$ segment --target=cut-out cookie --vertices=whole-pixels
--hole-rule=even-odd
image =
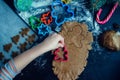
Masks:
[[[11,38],[13,43],[17,44],[20,38],[20,37],[21,36],[18,35],[14,36]]]
[[[58,62],[54,60],[53,61],[52,66],[53,64],[53,70],[54,74],[56,74],[59,79],[60,80],[73,80],[77,79],[80,74],[81,74],[85,67],[87,63],[88,52],[90,51],[87,51],[91,49],[91,47],[90,42],[91,44],[93,40],[92,33],[88,32],[87,25],[82,23],[74,22],[66,22],[68,23],[64,23],[62,27],[62,31],[58,34],[61,34],[64,38],[66,47],[68,51],[68,61],[64,62]],[[59,52],[59,54],[64,54],[61,52]],[[88,39],[90,40],[87,40]]]
[[[4,57],[3,53],[1,51],[0,53],[0,59],[1,61]]]
[[[13,58],[19,55],[19,52],[17,51],[12,51],[12,56],[11,54],[12,58]]]
[[[36,34],[31,34],[33,35],[28,36],[28,38],[26,39],[28,43],[32,44],[35,40]]]
[[[21,45],[17,48],[21,50],[19,51],[22,52],[26,50],[27,42],[25,42],[21,44],[19,44]]]
[[[22,31],[20,33],[22,37],[23,37],[28,34],[28,32],[31,30],[28,28],[23,28],[21,29]]]
[[[8,43],[10,44],[7,44],[3,46],[5,51],[8,52],[9,52],[12,47],[12,43]]]

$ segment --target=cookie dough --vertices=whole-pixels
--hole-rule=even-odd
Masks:
[[[107,48],[115,51],[119,51],[120,49],[120,32],[118,32],[111,30],[112,31],[107,31],[102,35],[102,39],[101,42],[102,40],[102,45]]]
[[[93,42],[93,37],[91,32],[89,32],[86,24],[75,22],[66,22],[68,23],[64,23],[62,26],[62,29],[60,33],[58,34],[60,34],[64,37],[66,48],[67,46],[68,54],[68,61],[66,62],[58,62],[53,60],[53,64],[52,62],[53,67],[54,68],[52,68],[55,75],[58,75],[56,76],[60,79],[58,80],[73,80],[77,79],[80,74],[81,74],[85,67],[87,63],[87,59],[89,51],[87,51],[92,49],[92,48],[90,44]],[[57,54],[62,55],[63,55],[62,51]]]

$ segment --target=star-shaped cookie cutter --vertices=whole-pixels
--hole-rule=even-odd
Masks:
[[[66,4],[62,3],[64,2],[59,1],[55,1],[53,2],[51,8],[52,6],[52,10],[51,14],[54,19],[55,17],[55,23],[59,26],[65,22],[67,20],[73,17],[74,17],[74,13],[71,9],[70,11],[70,7]]]
[[[43,36],[47,36],[46,35],[52,32],[49,26],[42,24],[37,28],[38,30],[38,34]]]
[[[65,46],[64,46],[62,50],[64,52],[63,56],[65,57],[63,58],[62,58],[58,56],[58,52],[60,52],[60,48],[57,49],[53,52],[54,56],[54,60],[58,62],[64,62],[68,61],[68,52]]]

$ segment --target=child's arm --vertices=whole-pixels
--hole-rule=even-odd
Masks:
[[[8,62],[12,65],[14,65],[16,65],[12,67],[14,68],[15,67],[17,71],[18,72],[19,72],[24,68],[32,61],[39,56],[48,51],[53,50],[59,47],[63,47],[64,45],[64,38],[61,36],[55,33],[51,35],[47,38],[40,44],[25,52],[21,54],[13,59],[13,63],[12,64],[12,60]],[[2,74],[4,74],[3,72]]]
[[[57,48],[59,47],[63,47],[64,45],[64,40],[61,36],[57,34],[52,34],[54,35],[51,35],[47,38],[40,44],[27,51],[20,55],[15,58],[14,57],[14,62],[16,67],[18,71],[20,71],[27,65],[36,58],[46,52]],[[63,44],[59,43],[59,41],[62,41]]]

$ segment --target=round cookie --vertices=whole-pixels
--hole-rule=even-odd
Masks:
[[[73,80],[77,79],[80,74],[81,74],[85,67],[87,63],[87,59],[89,51],[87,51],[91,49],[91,45],[90,44],[93,40],[92,33],[89,32],[86,24],[75,22],[67,22],[65,23],[64,23],[62,27],[62,31],[58,34],[60,34],[64,37],[65,43],[65,45],[68,51],[68,61],[64,62],[58,62],[54,60],[53,61],[52,66],[53,64],[53,71],[55,75],[58,75],[56,76],[60,79],[58,80]],[[61,50],[58,54],[61,56],[63,55],[63,54]]]

